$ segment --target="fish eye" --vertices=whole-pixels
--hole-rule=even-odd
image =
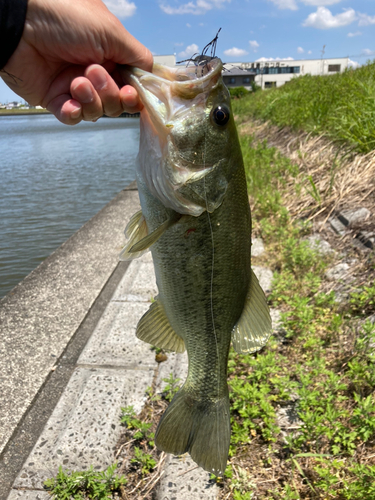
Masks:
[[[213,120],[215,124],[219,126],[223,126],[227,124],[229,120],[230,116],[230,112],[228,108],[224,105],[220,105],[213,109],[211,113],[212,120]]]

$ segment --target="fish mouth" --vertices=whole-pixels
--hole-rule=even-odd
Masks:
[[[180,119],[189,112],[189,108],[195,104],[195,107],[204,101],[205,95],[217,85],[222,71],[222,61],[217,57],[205,60],[203,65],[195,65],[172,68],[153,63],[152,73],[126,65],[118,66],[119,72],[137,91],[143,104],[147,111],[158,134],[168,135],[173,127],[176,120]]]

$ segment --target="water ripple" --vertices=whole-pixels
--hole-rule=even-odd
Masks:
[[[139,135],[139,121],[135,119],[102,119],[95,123],[84,122],[74,127],[63,126],[52,115],[22,116],[0,117],[0,297],[4,296],[20,281],[134,179],[134,164],[138,149]]]

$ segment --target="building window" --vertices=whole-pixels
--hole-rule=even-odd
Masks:
[[[328,72],[340,72],[341,66],[340,64],[332,64],[328,65]]]
[[[300,73],[300,67],[293,67],[292,69],[294,70],[291,72],[296,73]]]
[[[231,84],[232,84],[236,83],[236,79],[235,77],[231,77],[228,79],[228,83]]]
[[[243,83],[246,84],[246,83],[250,83],[250,78],[248,77],[244,77],[243,79]]]
[[[269,88],[276,87],[276,82],[265,82],[264,86],[265,88]]]

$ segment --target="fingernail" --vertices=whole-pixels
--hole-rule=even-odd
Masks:
[[[84,104],[88,104],[94,101],[94,96],[91,89],[87,86],[83,87],[82,85],[78,84],[77,86],[73,88],[73,91],[75,95],[75,99]]]
[[[108,85],[108,82],[105,74],[99,73],[93,71],[90,75],[90,79],[95,89],[99,91],[106,89]]]
[[[77,107],[77,108],[73,110],[70,114],[71,118],[74,119],[78,118],[80,116],[81,112],[81,107]]]

